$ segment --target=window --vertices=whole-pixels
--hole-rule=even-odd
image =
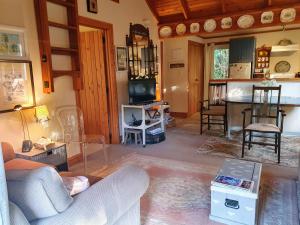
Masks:
[[[212,79],[223,79],[228,77],[229,58],[229,46],[227,45],[218,45],[220,46],[215,46],[214,52],[213,75]]]

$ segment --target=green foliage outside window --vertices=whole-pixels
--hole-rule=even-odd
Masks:
[[[214,52],[214,68],[213,79],[223,79],[228,77],[229,58],[229,49],[223,48],[225,49],[215,49]]]

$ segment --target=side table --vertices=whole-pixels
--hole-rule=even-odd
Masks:
[[[34,161],[51,165],[55,166],[58,171],[68,171],[67,151],[65,143],[62,143],[56,142],[55,145],[47,150],[42,150],[34,148],[29,152],[16,152],[16,157]]]

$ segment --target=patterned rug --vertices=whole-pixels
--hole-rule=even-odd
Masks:
[[[206,134],[205,142],[198,147],[197,151],[201,154],[207,154],[215,156],[227,157],[234,158],[241,158],[241,153],[242,145],[241,141],[242,139],[241,132],[234,132],[232,135],[232,140],[222,137],[217,136],[211,132],[210,135]],[[281,166],[294,167],[298,167],[298,163],[300,150],[300,137],[282,137],[280,163]],[[244,159],[247,160],[255,161],[264,163],[277,164],[277,155],[274,151],[274,147],[271,146],[253,145],[249,151],[247,145],[245,148],[245,152]],[[266,142],[270,141],[270,140],[259,138],[259,141]]]
[[[218,168],[211,166],[164,159],[136,154],[131,154],[120,161],[109,167],[106,171],[96,172],[92,175],[102,176],[106,176],[124,165],[136,165],[145,169],[151,178],[150,185],[148,190],[141,200],[142,225],[215,225],[220,224],[209,220],[210,206],[210,182],[217,172]],[[298,212],[296,196],[296,183],[292,180],[277,178],[264,177],[262,180],[261,205],[259,225],[293,225],[298,224]]]
[[[204,138],[203,137],[204,142],[197,148],[197,152],[201,154],[205,154],[214,156],[234,158],[241,158],[242,140],[242,132],[231,132],[232,139],[230,140],[224,136],[222,129],[216,129],[214,125],[214,130],[207,131],[203,134]],[[281,161],[280,165],[290,167],[298,167],[298,162],[300,150],[300,137],[282,137],[281,150]],[[274,151],[274,147],[270,146],[253,145],[250,151],[246,146],[244,159],[263,163],[277,164],[277,156]],[[176,127],[168,130],[170,132],[177,133],[181,133],[199,136],[200,129],[199,120],[199,114],[196,114],[191,117],[186,119],[176,119]],[[258,138],[254,140],[263,141],[273,141],[273,139],[265,140]]]

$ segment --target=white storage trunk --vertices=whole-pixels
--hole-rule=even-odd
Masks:
[[[226,159],[223,166],[220,170],[218,174],[219,175],[229,176],[254,181],[254,186],[252,191],[245,191],[228,187],[219,186],[212,184],[211,187],[211,208],[210,219],[230,225],[255,225],[257,221],[257,216],[259,197],[259,189],[262,165],[259,163],[252,162],[233,159]]]

